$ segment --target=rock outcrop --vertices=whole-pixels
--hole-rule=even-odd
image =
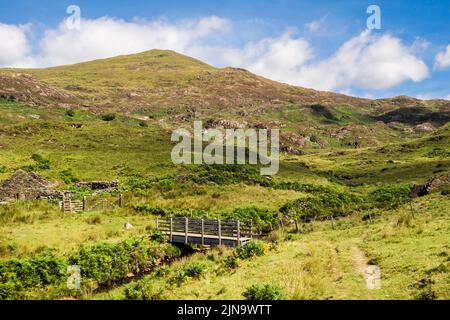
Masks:
[[[450,173],[446,173],[448,174],[444,175],[430,179],[427,183],[413,186],[412,191],[411,189],[410,196],[413,197],[419,197],[427,195],[444,185],[449,185],[450,183]]]

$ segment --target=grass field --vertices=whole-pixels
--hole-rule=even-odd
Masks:
[[[410,200],[409,193],[411,187],[448,174],[450,166],[450,129],[446,102],[440,101],[422,101],[405,97],[372,101],[288,86],[255,76],[243,70],[213,68],[199,61],[167,51],[152,51],[141,54],[48,69],[20,70],[36,77],[12,76],[18,70],[1,70],[0,76],[34,86],[18,89],[19,98],[2,94],[0,100],[0,180],[8,179],[18,170],[36,173],[57,184],[57,190],[72,190],[91,199],[93,191],[74,187],[77,181],[118,180],[120,191],[104,194],[105,199],[117,199],[118,192],[123,193],[124,207],[72,214],[60,212],[57,200],[28,200],[0,205],[0,299],[243,299],[259,291],[265,298],[304,299],[450,299],[449,181],[428,195]],[[234,126],[281,128],[280,173],[271,178],[261,177],[257,166],[175,166],[171,160],[171,131],[181,126],[189,128],[193,120],[225,119]],[[156,216],[174,214],[194,217],[251,220],[260,240],[234,250],[220,247],[209,250],[168,245],[155,228]],[[71,291],[66,288],[66,268],[73,264],[81,265],[82,291]],[[381,269],[381,290],[369,290],[366,285],[366,270],[371,264]],[[32,92],[43,88],[49,90],[32,97]],[[415,126],[424,121],[427,131]]]

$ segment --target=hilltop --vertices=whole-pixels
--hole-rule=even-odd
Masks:
[[[15,86],[18,90],[28,81],[39,87],[49,87],[55,90],[47,95],[54,98],[55,104],[60,103],[59,96],[64,94],[73,99],[68,99],[67,103],[96,110],[101,109],[112,109],[127,113],[151,111],[162,108],[241,108],[255,107],[266,108],[284,104],[341,103],[350,103],[356,106],[367,104],[367,100],[330,93],[301,88],[275,82],[255,75],[243,69],[229,68],[218,69],[192,58],[170,51],[153,50],[145,52],[65,66],[42,69],[4,70],[0,92],[4,94],[8,86]],[[15,75],[16,83],[7,82],[8,75],[14,77],[14,72],[32,75],[34,79],[28,77]],[[29,103],[23,96],[18,96],[20,102]]]
[[[215,68],[198,60],[170,51],[152,50],[146,52],[64,66],[41,69],[0,69],[0,98],[6,100],[44,109],[80,110],[96,115],[115,113],[131,118],[169,128],[182,125],[190,126],[194,119],[203,120],[212,126],[233,128],[246,127],[283,129],[282,141],[283,151],[296,154],[305,148],[352,147],[376,146],[391,142],[400,142],[420,137],[437,129],[450,120],[450,101],[442,100],[425,101],[405,96],[374,100],[365,99],[282,84],[253,74],[247,70],[232,68]]]

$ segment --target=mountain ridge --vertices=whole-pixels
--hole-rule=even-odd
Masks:
[[[70,97],[66,103],[72,107],[83,106],[95,110],[99,108],[124,112],[132,112],[136,109],[148,109],[174,107],[244,107],[251,107],[257,104],[271,107],[286,104],[311,104],[318,103],[331,105],[340,104],[349,104],[356,107],[366,107],[374,103],[384,106],[404,106],[435,104],[442,106],[450,106],[450,101],[440,100],[425,101],[404,96],[374,100],[294,86],[267,79],[240,68],[215,68],[199,60],[168,50],[151,50],[140,53],[90,61],[69,65],[38,69],[1,69],[0,95],[8,95],[13,99],[17,94],[17,100],[24,103],[30,102],[14,90],[14,86],[8,88],[7,78],[16,75],[16,80],[21,78],[16,74],[28,74],[36,79],[30,79],[30,85],[46,87],[51,91],[59,91],[58,96]],[[47,105],[51,105],[52,95],[45,101],[36,100]],[[18,88],[26,87],[26,78]],[[56,99],[56,105],[61,102]]]

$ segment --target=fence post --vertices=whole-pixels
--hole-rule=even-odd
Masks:
[[[83,200],[82,200],[83,202],[83,206],[82,204],[83,211],[87,211],[87,200],[86,196],[83,196]]]
[[[240,240],[241,236],[240,229],[240,221],[237,221],[237,246],[240,246]]]
[[[253,239],[253,222],[251,219],[250,226],[250,238]]]
[[[222,220],[218,219],[218,231],[219,241],[219,245],[222,245],[222,241],[221,226],[221,221]]]
[[[188,219],[186,216],[185,221],[185,243],[187,246],[188,242]]]
[[[157,216],[156,224],[156,228],[159,229],[159,216]]]
[[[201,243],[203,247],[204,245],[204,219],[201,219]]]
[[[123,196],[121,192],[119,195],[118,204],[121,209],[123,205]]]
[[[173,218],[171,215],[170,220],[170,241],[172,244],[173,240]]]

